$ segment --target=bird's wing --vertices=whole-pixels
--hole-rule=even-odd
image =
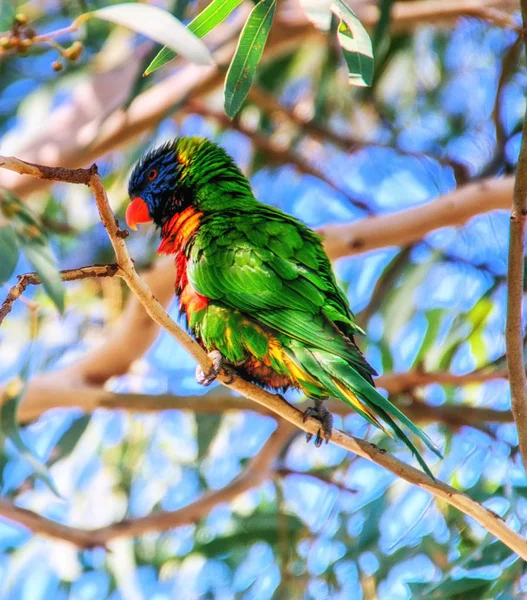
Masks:
[[[258,322],[302,343],[304,352],[295,350],[295,357],[311,373],[317,373],[328,389],[383,429],[376,416],[381,417],[416,456],[426,472],[432,475],[416,448],[391,417],[397,418],[436,452],[431,440],[396,407],[376,390],[371,379],[372,369],[346,331],[356,332],[357,328],[344,296],[337,286],[329,262],[318,237],[304,226],[281,213],[277,216],[264,213],[265,219],[257,215],[230,216],[226,226],[224,214],[222,221],[203,227],[195,239],[191,252],[187,272],[192,285],[198,293],[244,313]]]
[[[365,360],[353,340],[352,335],[361,331],[355,322],[344,295],[336,284],[329,261],[316,234],[294,219],[283,214],[267,213],[265,206],[263,214],[233,215],[228,221],[228,227],[223,226],[227,215],[222,215],[221,225],[213,222],[203,228],[193,244],[188,270],[189,279],[198,293],[244,312],[257,321],[279,332],[313,347],[328,351],[345,359],[368,379],[375,372]]]

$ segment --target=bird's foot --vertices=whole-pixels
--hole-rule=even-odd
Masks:
[[[211,360],[212,364],[207,370],[203,370],[199,364],[196,369],[196,380],[198,384],[205,386],[211,385],[215,380],[223,367],[224,361],[222,354],[219,351],[215,350],[207,354]]]
[[[322,427],[318,431],[315,440],[315,445],[317,448],[321,446],[324,440],[325,440],[327,444],[332,435],[333,423],[333,416],[326,406],[325,400],[315,400],[315,406],[307,408],[304,412],[303,420],[305,423],[308,418],[313,418],[319,421]],[[313,436],[311,433],[306,433],[306,441],[309,443]]]
[[[212,384],[222,370],[230,374],[231,378],[224,383],[232,383],[236,376],[236,374],[230,365],[228,365],[220,352],[215,350],[208,354],[209,357],[212,363],[209,369],[205,371],[198,365],[196,369],[196,379],[197,383],[204,386],[208,386]]]

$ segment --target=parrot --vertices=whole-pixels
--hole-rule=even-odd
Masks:
[[[377,373],[368,363],[354,338],[365,333],[357,324],[345,295],[338,285],[320,237],[304,223],[275,207],[258,201],[247,178],[224,149],[208,139],[196,137],[179,137],[147,152],[133,168],[128,187],[130,200],[125,215],[127,225],[136,231],[137,224],[153,222],[160,232],[159,254],[175,256],[175,293],[186,328],[210,356],[212,366],[205,372],[198,367],[196,377],[199,384],[210,385],[222,369],[230,368],[240,377],[271,391],[283,392],[290,388],[302,391],[314,403],[304,413],[304,421],[314,417],[321,424],[314,443],[318,446],[331,438],[333,418],[325,402],[331,396],[346,403],[367,421],[406,445],[426,473],[433,478],[431,471],[415,446],[403,430],[403,425],[437,455],[442,456],[427,435],[376,389],[373,378]]]

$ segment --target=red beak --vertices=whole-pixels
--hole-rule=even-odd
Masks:
[[[128,206],[126,212],[125,217],[127,224],[131,229],[135,230],[137,229],[136,224],[151,222],[152,218],[150,217],[147,204],[141,197],[134,197]]]

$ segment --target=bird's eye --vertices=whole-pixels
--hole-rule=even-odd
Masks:
[[[151,181],[155,180],[158,174],[158,171],[155,169],[151,169],[148,173],[147,178]]]

